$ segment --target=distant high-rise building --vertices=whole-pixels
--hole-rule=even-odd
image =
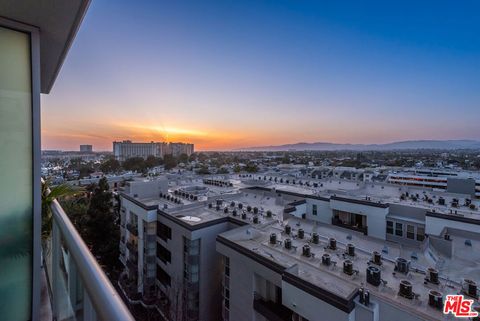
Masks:
[[[92,152],[93,150],[93,146],[91,145],[80,145],[80,152]]]
[[[189,156],[194,153],[194,146],[193,144],[183,143],[169,143],[168,148],[168,154],[171,154],[176,157],[182,154],[185,154]]]
[[[143,143],[136,143],[129,140],[126,140],[121,142],[113,142],[113,151],[114,155],[117,160],[123,161],[129,158],[136,157],[141,157],[145,159],[149,156],[162,157],[168,154],[170,154],[174,156],[178,156],[182,154],[187,154],[189,157],[194,151],[194,144],[178,143],[155,142]]]

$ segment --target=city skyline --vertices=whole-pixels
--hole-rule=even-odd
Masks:
[[[425,139],[480,139],[477,128],[480,115],[476,112],[480,96],[480,45],[473,40],[480,29],[476,16],[478,4],[453,5],[405,2],[401,6],[373,3],[324,4],[279,2],[255,4],[246,1],[239,3],[222,2],[188,3],[144,2],[141,7],[121,3],[93,2],[51,95],[42,97],[42,148],[47,149],[77,149],[79,144],[93,144],[97,150],[109,150],[113,140],[152,141],[181,141],[194,143],[198,150],[226,150],[255,146],[324,141],[336,143],[386,143],[395,141]]]

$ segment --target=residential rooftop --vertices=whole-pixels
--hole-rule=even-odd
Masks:
[[[443,293],[461,290],[461,283],[464,278],[476,280],[480,279],[480,271],[476,268],[480,263],[480,254],[473,257],[467,253],[472,249],[464,245],[465,237],[458,233],[454,235],[455,255],[451,260],[436,253],[435,257],[428,254],[429,250],[421,251],[415,247],[410,247],[396,243],[380,240],[334,226],[295,218],[290,218],[279,223],[266,225],[250,225],[228,231],[219,236],[234,243],[255,255],[259,255],[273,264],[280,266],[311,284],[343,299],[348,300],[354,297],[360,287],[367,288],[373,295],[378,296],[394,305],[401,305],[403,309],[422,316],[426,320],[447,320],[441,312],[428,306],[428,296],[430,289]],[[377,287],[366,282],[366,268],[376,265],[371,263],[373,250],[382,254],[382,266],[377,266],[381,272],[382,283]],[[411,283],[415,297],[411,299],[399,296],[399,285],[404,279]],[[435,267],[439,270],[440,285],[425,282],[426,272],[429,267]],[[410,272],[406,275],[395,270],[395,261],[399,257],[410,261]],[[351,276],[343,273],[343,264],[344,260],[352,260],[354,272]],[[322,265],[322,256],[327,252],[335,263],[329,266]],[[353,257],[346,254],[346,244],[354,244],[356,253]],[[313,256],[307,257],[302,254],[302,249],[307,243]],[[336,239],[337,250],[328,249],[329,240],[332,237]],[[316,244],[312,243],[311,238],[313,232],[318,233],[320,242]],[[288,237],[292,242],[292,248],[287,250],[283,244]],[[275,245],[270,243],[270,236],[273,232],[277,238]],[[284,230],[286,225],[292,226],[292,232],[288,236]],[[304,230],[304,239],[299,239],[298,232],[300,228]],[[480,245],[480,238],[472,239],[474,247]]]

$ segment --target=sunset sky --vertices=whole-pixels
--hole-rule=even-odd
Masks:
[[[78,150],[78,144],[93,144],[95,150],[112,150],[112,140],[155,141],[182,141],[195,143],[197,150],[224,150],[250,146],[323,141],[342,143],[378,143],[414,139],[480,139],[480,2],[476,1],[359,1],[264,1],[260,0],[176,1],[128,1],[94,0],[51,93],[42,97],[42,144],[44,149]]]

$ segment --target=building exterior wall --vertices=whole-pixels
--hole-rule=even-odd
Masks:
[[[363,215],[367,217],[368,235],[381,239],[385,239],[385,235],[386,225],[385,220],[388,213],[388,208],[371,206],[352,203],[330,199],[330,205],[333,210],[337,210],[352,213]]]
[[[268,297],[266,285],[266,281],[274,285],[281,287],[282,283],[282,278],[280,274],[275,272],[261,264],[241,254],[229,247],[217,242],[216,250],[224,256],[229,258],[230,262],[230,301],[229,320],[240,321],[263,320],[261,316],[253,310],[254,292],[258,293],[264,297]]]
[[[170,276],[172,285],[171,287],[165,286],[157,281],[160,290],[168,296],[170,300],[174,300],[174,295],[180,291],[182,292],[188,285],[187,281],[184,277],[184,270],[189,263],[182,254],[184,251],[185,241],[199,241],[200,247],[198,261],[198,287],[196,284],[194,292],[198,290],[199,309],[198,312],[198,319],[194,318],[190,320],[221,320],[221,299],[222,257],[215,249],[217,235],[237,226],[227,222],[223,222],[209,226],[200,229],[192,230],[180,225],[165,214],[158,214],[157,218],[159,222],[168,226],[171,230],[171,239],[165,240],[158,237],[157,242],[168,250],[171,254],[171,262],[164,262],[157,258],[157,264]],[[180,311],[185,311],[182,300],[177,303],[181,306]],[[192,296],[192,290],[188,291]]]
[[[148,181],[135,181],[127,182],[126,191],[127,189],[128,194],[134,197],[143,198],[158,197],[160,192],[165,193],[168,189],[168,181],[164,178],[159,178],[154,180]]]
[[[475,195],[476,183],[474,179],[470,178],[457,178],[449,177],[447,180],[447,192],[454,193],[471,195],[473,198]]]
[[[320,200],[308,198],[306,200],[307,211],[306,218],[310,220],[315,221],[321,222],[327,224],[331,224],[333,212],[330,206],[330,200]],[[313,213],[316,205],[316,214]]]
[[[455,221],[450,219],[444,218],[433,217],[427,215],[426,220],[426,233],[431,234],[436,236],[440,236],[445,228],[451,228],[470,232],[479,233],[480,225],[464,222]]]
[[[294,286],[287,282],[282,281],[281,288],[282,286],[282,291],[283,305],[287,307],[299,315],[310,320],[317,320],[319,317],[319,311],[321,311],[321,320],[355,321],[355,316],[354,312],[347,313],[329,304]]]

